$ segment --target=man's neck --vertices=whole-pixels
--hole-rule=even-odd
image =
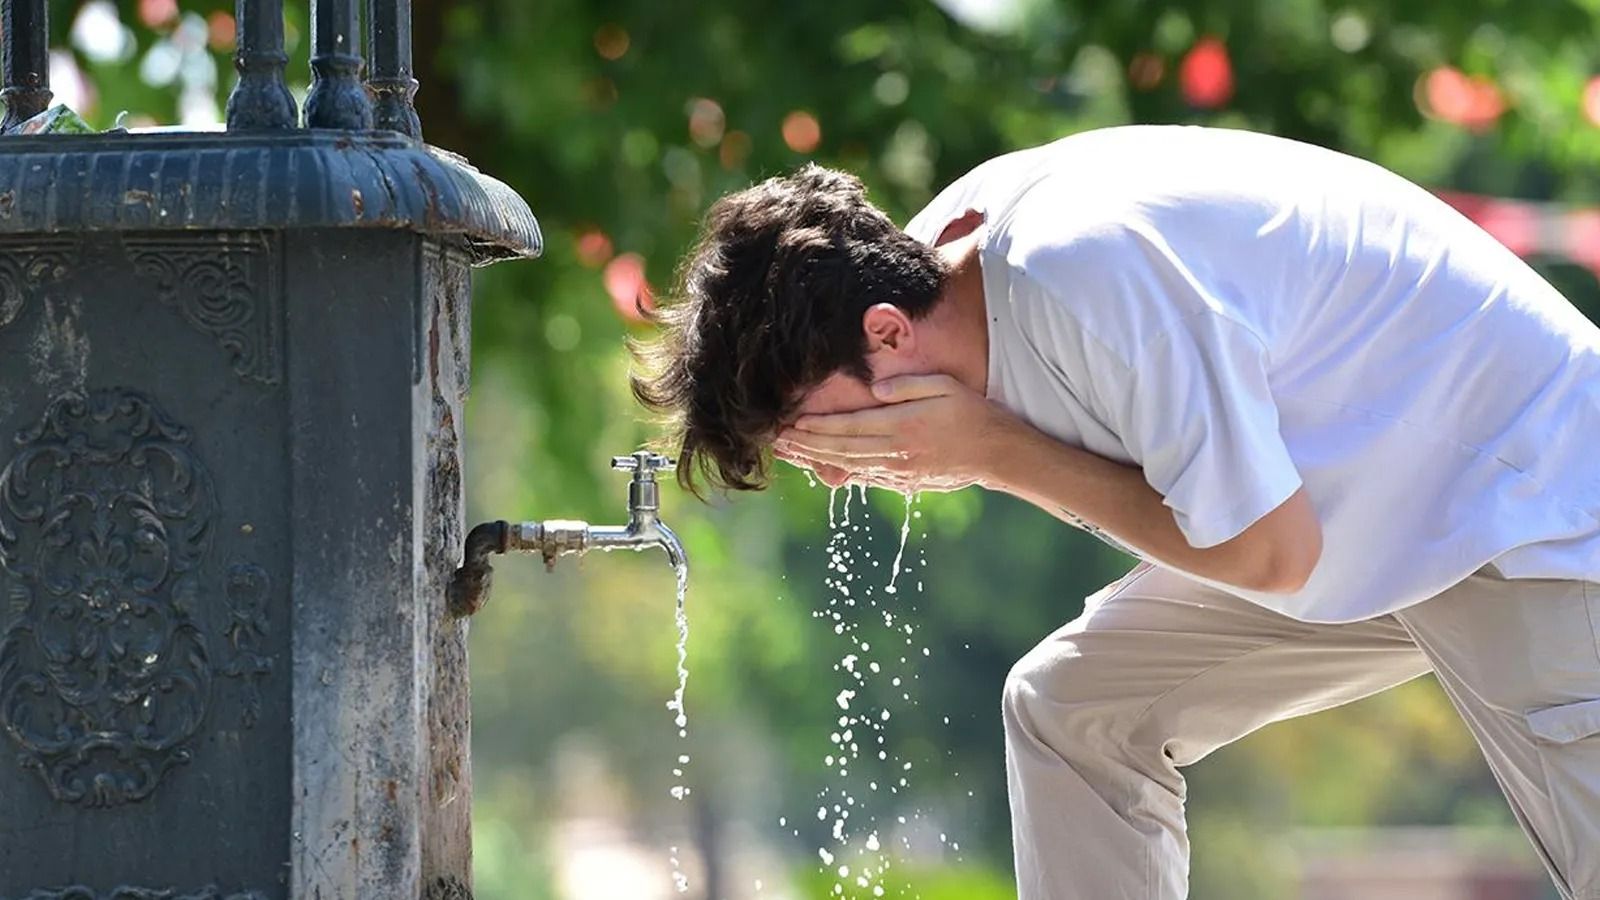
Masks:
[[[983,287],[983,275],[978,248],[978,234],[975,232],[939,245],[936,249],[947,266],[946,282],[942,293],[923,323],[927,340],[924,351],[934,368],[950,375],[975,392],[982,394],[987,391],[989,347],[986,298]]]

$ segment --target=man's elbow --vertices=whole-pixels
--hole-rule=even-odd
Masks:
[[[1281,542],[1260,555],[1259,562],[1251,576],[1252,584],[1245,585],[1248,589],[1271,594],[1294,594],[1302,590],[1308,582],[1320,559],[1322,550],[1321,528],[1314,527]]]

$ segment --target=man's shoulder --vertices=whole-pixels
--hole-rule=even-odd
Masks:
[[[1030,176],[1050,170],[1050,161],[1058,157],[1072,137],[1068,136],[1049,143],[1014,151],[986,160],[959,177],[944,188],[905,225],[905,231],[919,241],[932,244],[947,223],[969,209],[975,209],[990,217],[1026,190]]]
[[[1198,141],[1208,143],[1216,141],[1219,129],[1171,125],[1121,125],[1072,133],[1042,144],[1001,154],[982,162],[945,186],[904,228],[916,239],[932,243],[948,221],[970,208],[984,212],[992,218],[1002,210],[1035,193],[1041,182],[1062,185],[1069,183],[1109,184],[1130,176],[1127,165],[1129,153],[1154,153],[1178,143]]]

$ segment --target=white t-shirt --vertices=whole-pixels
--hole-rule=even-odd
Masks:
[[[1231,539],[1304,485],[1324,529],[1324,554],[1303,590],[1288,596],[1217,586],[1301,620],[1342,623],[1385,614],[1433,596],[1492,560],[1507,577],[1600,580],[1600,330],[1515,255],[1435,196],[1374,164],[1306,144],[1249,132],[1178,126],[1134,126],[1087,132],[987,161],[946,189],[906,227],[911,236],[931,244],[949,221],[970,207],[986,214],[979,249],[989,318],[988,396],[1059,440],[1141,468],[1191,544],[1203,548]]]

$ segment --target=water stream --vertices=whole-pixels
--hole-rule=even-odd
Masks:
[[[676,671],[677,685],[672,699],[666,703],[667,709],[673,712],[679,740],[686,740],[688,735],[685,696],[688,675],[687,662],[688,622],[685,605],[688,574],[687,563],[680,563],[675,567],[677,583],[677,599],[675,616],[678,634]],[[677,758],[677,764],[672,770],[674,777],[680,781],[669,789],[671,796],[681,801],[689,796],[691,789],[681,782],[685,768],[690,761],[688,753],[680,753]],[[677,846],[670,848],[670,861],[675,888],[680,893],[686,893],[689,888],[688,878],[682,869]]]

